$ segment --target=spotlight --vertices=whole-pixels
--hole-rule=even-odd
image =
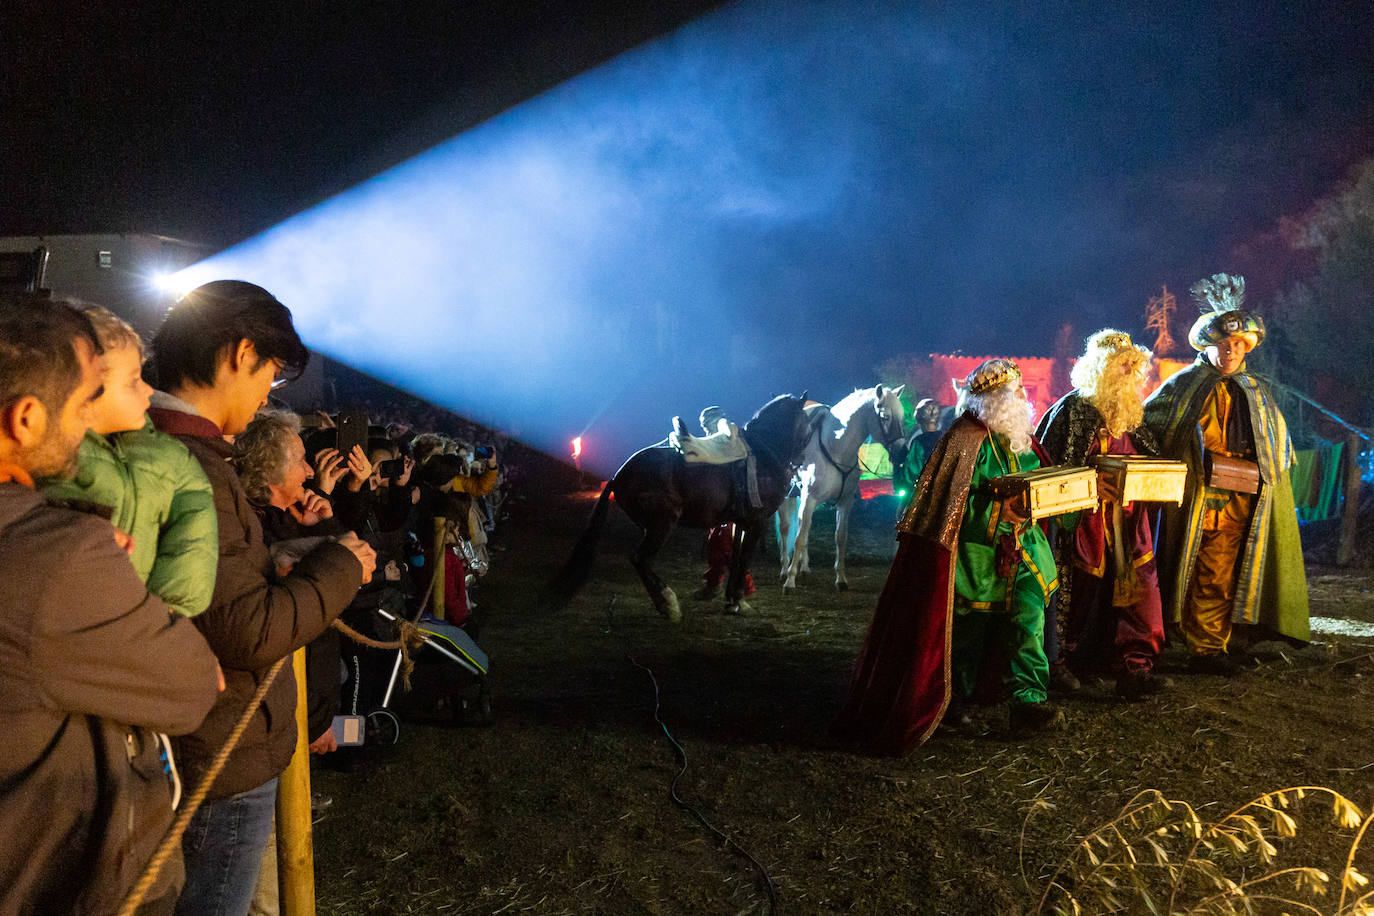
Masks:
[[[198,285],[191,272],[184,270],[171,271],[167,270],[158,270],[151,274],[149,280],[150,286],[166,297],[177,299]]]

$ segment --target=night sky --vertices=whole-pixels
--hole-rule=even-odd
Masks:
[[[1277,220],[1300,212],[1374,152],[1374,13],[1371,3],[1266,6],[1045,4],[1005,13],[983,3],[926,8],[876,2],[678,3],[277,4],[210,11],[161,11],[7,17],[4,32],[6,130],[0,136],[0,233],[142,231],[231,247],[382,173],[382,178],[232,252],[225,264],[247,272],[256,266],[300,316],[309,344],[552,450],[580,431],[602,441],[602,465],[666,432],[666,417],[718,401],[740,416],[782,389],[836,401],[892,356],[954,350],[1047,356],[1063,324],[1079,338],[1109,323],[1139,333],[1144,302],[1164,283],[1180,295],[1198,277],[1220,270],[1248,274],[1257,306],[1303,267],[1278,240]],[[377,207],[414,215],[414,237],[388,263],[414,275],[390,303],[347,297],[346,270],[377,237]],[[425,342],[401,358],[379,335],[362,348],[338,327],[340,315],[403,314],[422,299],[411,324]],[[303,252],[336,283],[307,282],[268,267],[284,251]],[[441,219],[395,195],[408,187],[433,202],[436,187],[457,188]],[[489,397],[470,396],[473,373],[454,381],[453,365],[490,367]],[[455,212],[472,243],[453,242]],[[339,259],[315,261],[312,239]]]

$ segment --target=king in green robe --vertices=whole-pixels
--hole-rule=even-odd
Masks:
[[[1040,467],[1045,457],[1029,431],[1029,415],[1019,369],[1009,361],[994,359],[984,363],[966,379],[966,411],[939,441],[921,473],[912,502],[898,526],[898,549],[859,653],[844,705],[832,731],[840,740],[888,754],[904,754],[929,738],[951,705],[961,709],[984,687],[998,680],[1007,700],[1012,734],[1030,734],[1063,718],[1047,700],[1049,668],[1043,645],[1044,610],[1058,583],[1056,566],[1043,529],[1027,520],[1024,512],[993,494],[990,484],[995,478]],[[1020,410],[1025,444],[1016,449],[996,414],[995,401],[1008,413]]]

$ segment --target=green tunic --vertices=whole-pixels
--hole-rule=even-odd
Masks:
[[[1007,663],[1000,677],[1012,703],[1037,703],[1046,701],[1049,667],[1042,640],[1046,606],[1057,585],[1057,568],[1045,534],[1039,525],[1004,521],[1001,502],[995,498],[986,484],[997,476],[1040,468],[1039,458],[1032,452],[1012,453],[1000,436],[988,435],[980,447],[970,483],[968,502],[960,525],[955,568],[954,624],[951,640],[951,672],[957,694],[968,698],[975,694],[988,645],[999,643]],[[1012,538],[1021,558],[1009,578],[997,575],[997,541]]]
[[[912,435],[909,444],[909,448],[905,459],[901,464],[893,466],[892,482],[893,490],[899,506],[899,516],[910,503],[914,495],[917,482],[924,467],[926,456],[921,443]]]
[[[997,576],[996,570],[996,541],[1001,536],[1015,536],[1017,527],[1001,518],[1001,504],[986,486],[991,479],[1009,474],[1038,469],[1041,462],[1033,452],[1011,453],[999,436],[988,436],[980,449],[970,487],[968,503],[960,530],[956,566],[956,606],[961,610],[1010,610],[1011,580]],[[1045,532],[1037,525],[1025,525],[1019,536],[1019,546],[1023,567],[1037,582],[1043,605],[1058,585],[1056,565]]]

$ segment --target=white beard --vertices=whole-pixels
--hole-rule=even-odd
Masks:
[[[983,396],[973,398],[974,408],[979,419],[994,433],[1007,439],[1009,448],[1016,453],[1024,453],[1031,450],[1033,407],[1027,402],[1018,397],[1014,388],[1005,385]]]

